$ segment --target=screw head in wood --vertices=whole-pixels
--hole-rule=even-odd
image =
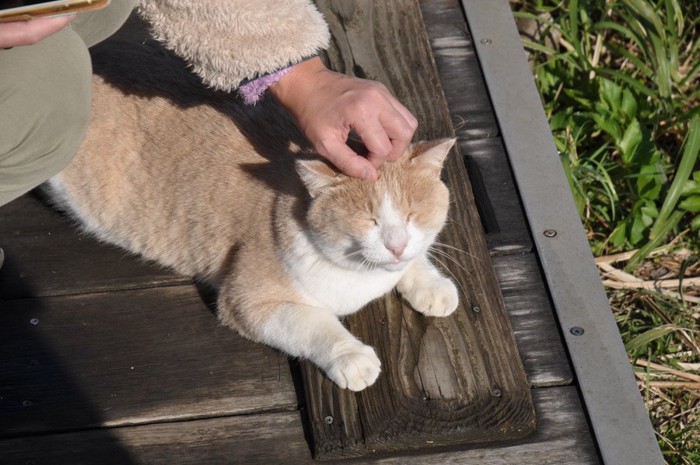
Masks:
[[[482,310],[481,309],[479,306],[473,306],[472,309],[473,312],[478,313]]]
[[[488,45],[492,43],[492,40],[488,38],[483,38],[485,39],[481,39],[480,42],[481,44]]]
[[[500,397],[502,396],[502,392],[500,389],[496,388],[493,388],[491,392],[492,396],[496,397]]]
[[[30,324],[34,325],[38,325],[39,323],[39,319],[37,318],[34,318],[30,319]]]
[[[556,236],[557,235],[557,231],[552,229],[548,229],[543,232],[543,233],[545,237],[551,238]]]
[[[334,420],[333,416],[329,416],[331,415],[324,417],[324,422],[329,425],[332,424]]]
[[[569,329],[570,333],[575,336],[579,336],[583,335],[585,331],[582,327],[575,326]]]

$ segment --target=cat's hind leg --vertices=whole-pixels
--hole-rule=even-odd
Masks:
[[[381,364],[373,348],[362,343],[352,335],[330,311],[297,303],[258,303],[247,308],[240,306],[233,308],[225,297],[219,296],[219,316],[222,322],[238,331],[241,335],[250,339],[276,348],[291,356],[308,359],[323,370],[330,379],[342,388],[359,391],[373,384],[381,371]]]
[[[457,288],[451,280],[445,277],[425,258],[421,258],[414,261],[409,267],[397,285],[397,289],[415,310],[428,316],[437,316],[442,317],[450,315],[457,308],[459,300]]]

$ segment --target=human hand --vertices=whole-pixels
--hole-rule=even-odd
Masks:
[[[345,174],[371,181],[377,180],[377,168],[387,161],[394,161],[401,157],[407,148],[417,127],[417,120],[383,85],[378,82],[351,77],[328,70],[317,57],[297,65],[270,88],[270,92],[290,113],[298,126],[320,154],[331,162]],[[357,154],[345,143],[352,129],[359,136],[369,152],[366,157]]]
[[[8,48],[17,46],[30,45],[34,44],[55,33],[67,26],[75,17],[75,15],[63,15],[54,17],[40,18],[24,21],[0,22],[0,48]]]

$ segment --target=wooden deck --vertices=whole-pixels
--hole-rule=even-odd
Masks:
[[[79,234],[67,220],[47,207],[32,193],[0,208],[0,244],[6,252],[6,264],[0,271],[0,464],[95,464],[314,463],[312,452],[319,439],[313,427],[314,406],[303,392],[310,387],[307,369],[269,349],[243,340],[218,324],[212,310],[209,292],[190,281]],[[350,459],[348,463],[503,464],[597,464],[599,458],[531,238],[465,19],[458,0],[397,1],[373,10],[370,2],[318,1],[328,18],[335,39],[328,58],[335,68],[383,81],[421,117],[422,126],[431,128],[422,138],[448,136],[435,122],[445,121],[455,129],[471,185],[461,195],[475,199],[486,244],[534,402],[537,430],[526,438],[492,443],[444,446],[438,438],[410,445],[403,451],[387,451],[381,460],[371,455]],[[425,78],[433,73],[408,59],[423,42],[438,71],[434,82]],[[382,39],[402,45],[395,50],[386,48]],[[438,105],[420,107],[426,99]]]

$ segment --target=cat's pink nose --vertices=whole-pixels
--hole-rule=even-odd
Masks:
[[[403,244],[393,245],[386,245],[386,247],[396,258],[400,258],[404,251],[406,247],[406,243],[401,243]]]

